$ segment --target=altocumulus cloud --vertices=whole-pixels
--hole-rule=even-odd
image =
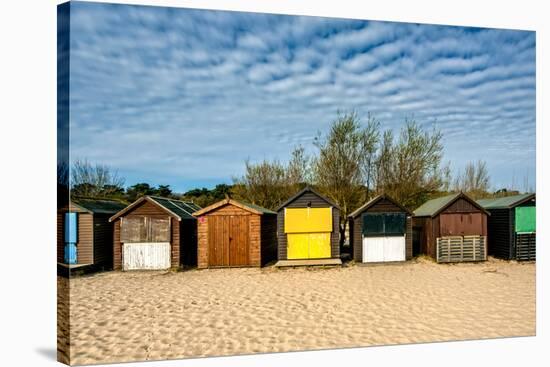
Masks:
[[[116,167],[129,184],[141,181],[170,184],[178,190],[230,181],[232,176],[243,173],[243,160],[286,159],[292,147],[302,143],[308,150],[317,131],[326,129],[338,110],[356,109],[364,117],[369,111],[380,120],[384,128],[398,130],[407,117],[427,127],[436,124],[445,133],[445,159],[451,161],[454,169],[461,169],[468,161],[482,159],[487,161],[495,187],[511,183],[513,174],[518,181],[526,175],[533,186],[535,174],[535,32],[278,15],[74,2],[71,6],[70,95],[71,157],[84,157]]]

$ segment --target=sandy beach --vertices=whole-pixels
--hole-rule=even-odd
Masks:
[[[107,272],[70,279],[70,300],[59,299],[62,306],[70,301],[71,347],[71,364],[86,364],[304,350],[472,339],[535,335],[535,264],[510,262],[491,259],[484,263],[469,263],[449,265],[437,264],[425,258],[401,264],[369,266],[354,265],[332,268],[254,268],[193,270],[177,272]],[[58,276],[59,285],[66,288],[68,280]],[[65,341],[66,336],[62,330],[58,340]]]

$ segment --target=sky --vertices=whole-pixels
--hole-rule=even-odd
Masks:
[[[155,185],[168,184],[177,192],[231,182],[233,177],[243,175],[245,159],[255,162],[265,159],[287,160],[293,147],[303,145],[309,153],[314,153],[313,140],[318,131],[326,132],[339,111],[356,111],[364,122],[370,112],[384,128],[398,132],[408,117],[430,131],[435,126],[443,132],[444,159],[455,173],[471,161],[486,160],[493,188],[513,185],[520,189],[535,186],[535,32],[524,31],[298,16],[77,2],[72,2],[70,18],[70,157],[109,165],[126,179],[126,185],[147,182]]]

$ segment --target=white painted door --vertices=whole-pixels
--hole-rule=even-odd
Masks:
[[[387,237],[363,237],[363,262],[380,262],[401,261],[405,261],[405,236],[391,236]]]
[[[171,267],[170,258],[170,243],[125,243],[123,246],[123,270],[146,270],[167,269]]]

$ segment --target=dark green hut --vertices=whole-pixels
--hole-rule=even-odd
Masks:
[[[476,201],[482,206],[491,213],[488,222],[488,231],[489,235],[488,250],[489,254],[496,257],[509,260],[513,259],[523,261],[536,259],[536,197],[535,193],[531,193],[491,199],[483,199]]]

